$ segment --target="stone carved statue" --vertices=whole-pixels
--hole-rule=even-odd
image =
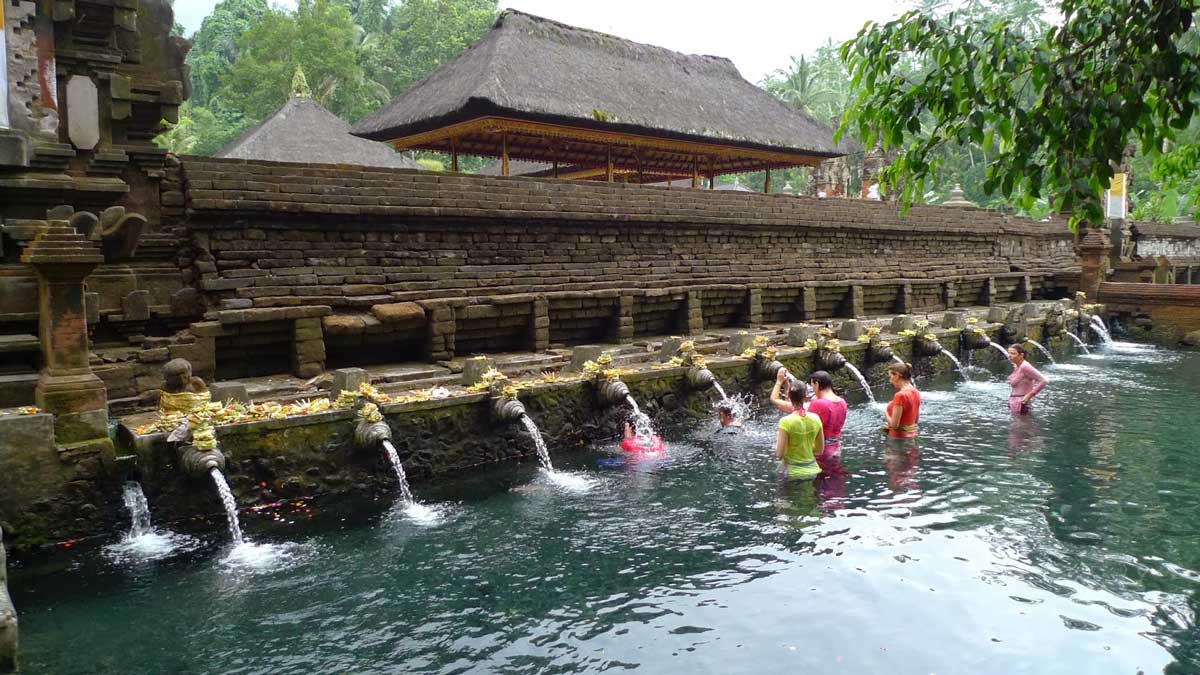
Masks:
[[[104,210],[99,216],[87,211],[74,212],[71,207],[67,206],[52,210],[55,214],[66,215],[70,225],[90,240],[100,243],[106,262],[111,263],[129,259],[134,255],[142,233],[147,223],[147,219],[143,215],[126,211],[125,207],[115,206]]]
[[[166,415],[177,413],[187,414],[210,402],[211,396],[206,384],[201,378],[193,376],[191,363],[181,357],[169,361],[163,366],[162,373],[164,382],[159,401],[159,415]]]

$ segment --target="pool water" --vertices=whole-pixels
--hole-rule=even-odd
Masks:
[[[1033,417],[1014,420],[1007,411],[1004,372],[918,383],[924,393],[920,438],[914,446],[886,449],[879,431],[883,407],[854,402],[844,435],[845,480],[785,484],[772,459],[776,414],[759,407],[741,436],[714,435],[715,422],[665,427],[666,458],[632,462],[610,448],[550,452],[569,479],[550,480],[532,461],[468,480],[416,490],[427,508],[407,510],[384,498],[304,506],[244,519],[250,547],[231,552],[223,526],[214,526],[199,547],[142,563],[107,558],[98,544],[14,569],[11,585],[22,618],[22,662],[28,673],[370,673],[427,672],[548,673],[634,669],[650,673],[816,672],[859,673],[1200,673],[1200,638],[1196,618],[1200,571],[1200,355],[1119,342],[1107,351],[1044,369],[1052,384],[1035,402]]]

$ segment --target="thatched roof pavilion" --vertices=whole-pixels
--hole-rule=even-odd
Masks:
[[[489,33],[454,60],[447,63],[380,110],[357,123],[351,131],[358,136],[389,143],[399,149],[422,149],[450,153],[454,169],[458,153],[500,158],[504,176],[510,159],[544,162],[554,167],[571,167],[571,178],[612,178],[614,172],[634,173],[640,182],[658,182],[673,178],[691,178],[696,185],[699,177],[818,164],[822,160],[847,154],[849,145],[834,143],[832,129],[783,103],[742,78],[730,60],[721,57],[689,55],[563,24],[510,9],[502,13]]]
[[[287,102],[259,124],[250,128],[216,152],[215,157],[285,162],[339,164],[424,170],[419,164],[385,144],[371,141],[351,135],[349,124],[312,99],[302,95],[293,95]]]

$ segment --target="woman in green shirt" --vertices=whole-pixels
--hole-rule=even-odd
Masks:
[[[800,479],[816,477],[821,471],[814,457],[824,451],[824,438],[822,424],[818,415],[806,412],[807,388],[803,385],[788,390],[788,396],[794,411],[780,420],[777,434],[776,457],[785,464],[788,479]]]

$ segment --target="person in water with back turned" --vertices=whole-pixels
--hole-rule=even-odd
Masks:
[[[720,425],[716,433],[727,434],[739,434],[742,430],[742,422],[737,418],[735,409],[733,403],[727,399],[718,403],[717,407],[718,419]]]
[[[896,394],[886,408],[886,424],[883,429],[890,439],[908,439],[917,437],[917,425],[919,417],[920,395],[912,382],[912,367],[906,363],[893,363],[888,368],[890,382],[896,390]]]
[[[1008,379],[1012,391],[1008,400],[1009,410],[1014,414],[1030,414],[1030,401],[1047,386],[1047,379],[1028,361],[1026,348],[1019,344],[1014,344],[1008,347],[1009,358],[1015,366]]]
[[[824,438],[823,450],[816,458],[821,469],[828,473],[836,473],[840,470],[840,444],[842,431],[847,415],[847,403],[833,391],[832,377],[825,371],[815,371],[809,377],[809,383],[816,394],[808,404],[808,411],[818,416],[821,420]]]
[[[820,474],[821,470],[815,458],[824,451],[824,438],[820,417],[806,411],[804,405],[807,399],[807,388],[802,384],[790,389],[788,393],[793,412],[782,418],[778,425],[776,448],[776,457],[785,464],[787,478],[792,479],[813,478]]]

